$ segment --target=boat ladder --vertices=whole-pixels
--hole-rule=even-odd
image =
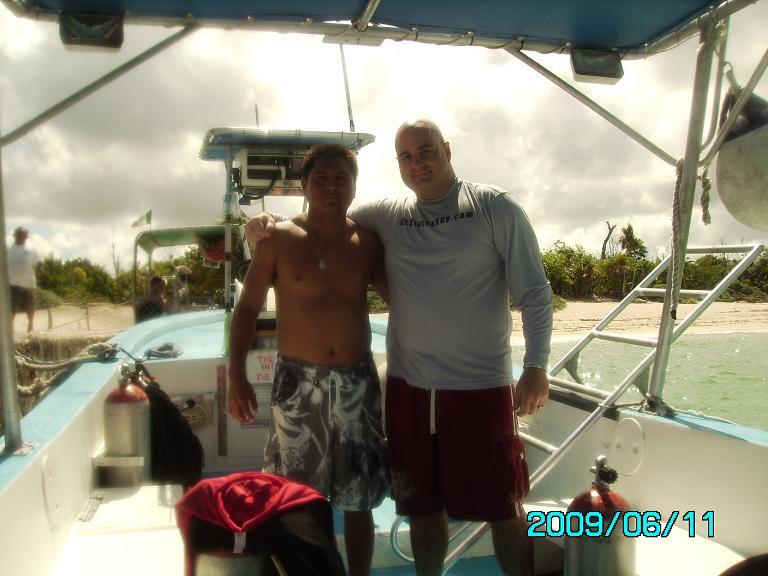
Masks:
[[[639,297],[667,298],[665,289],[650,287],[670,266],[671,256],[667,256],[603,319],[547,372],[552,388],[575,392],[597,401],[597,408],[557,447],[526,433],[520,432],[520,436],[530,446],[549,454],[530,477],[531,490],[546,477],[575,444],[577,440],[597,422],[605,412],[617,406],[617,401],[631,385],[636,385],[645,396],[647,392],[647,378],[657,353],[658,339],[638,337],[607,331],[608,325]],[[635,345],[648,348],[649,352],[614,390],[610,392],[583,384],[576,371],[579,355],[595,339]],[[670,345],[756,260],[765,249],[762,244],[754,245],[725,245],[713,247],[687,248],[687,254],[701,255],[710,254],[743,254],[727,274],[711,290],[679,290],[680,297],[698,299],[698,305],[674,327]],[[449,552],[444,564],[444,574],[481,538],[490,527],[490,523],[482,523]],[[401,552],[397,543],[397,529],[402,519],[398,518],[392,528],[391,541],[396,554],[406,560],[413,560]],[[451,540],[455,539],[473,525],[468,521],[457,526],[451,532]],[[567,380],[557,376],[565,369],[575,381]],[[661,322],[671,320],[662,318]]]

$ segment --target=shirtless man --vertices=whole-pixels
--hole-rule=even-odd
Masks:
[[[328,496],[345,514],[345,537],[350,573],[354,576],[369,573],[373,550],[373,524],[371,510],[381,504],[388,486],[387,458],[382,427],[380,384],[370,351],[370,333],[366,294],[370,282],[387,299],[382,247],[375,233],[360,229],[345,217],[354,195],[357,169],[354,153],[341,145],[317,145],[306,154],[302,167],[302,186],[309,205],[309,212],[277,225],[271,237],[259,244],[245,280],[244,291],[234,310],[230,337],[229,392],[229,413],[243,424],[254,420],[252,411],[258,408],[254,392],[246,376],[246,357],[255,334],[256,321],[270,286],[275,287],[277,306],[278,355],[273,386],[269,433],[265,453],[268,471],[309,485]]]

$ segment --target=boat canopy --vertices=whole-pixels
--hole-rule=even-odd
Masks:
[[[159,229],[142,231],[136,236],[135,245],[143,249],[148,255],[158,248],[198,244],[202,241],[209,242],[224,238],[224,224],[220,225],[213,225],[193,226]]]
[[[208,130],[203,139],[200,157],[205,160],[220,160],[233,169],[231,179],[242,198],[241,203],[249,204],[253,199],[262,199],[266,196],[303,196],[301,181],[301,166],[304,155],[313,145],[331,143],[357,150],[375,141],[375,137],[368,133],[289,130],[266,130],[250,128],[236,128],[222,127]]]
[[[327,143],[339,144],[357,150],[376,141],[372,134],[354,132],[286,130],[269,130],[250,128],[221,127],[208,130],[204,137],[200,157],[205,160],[227,160],[228,149],[234,158],[244,149],[266,156],[294,156],[303,157],[307,150],[316,144]]]
[[[117,26],[122,41],[122,22],[133,22],[168,26],[197,24],[206,26],[325,34],[328,41],[368,44],[380,44],[385,39],[440,43],[469,44],[546,51],[554,49],[569,51],[571,47],[616,51],[624,56],[631,52],[646,54],[654,44],[665,38],[683,39],[679,33],[711,10],[735,11],[754,0],[677,0],[644,2],[636,0],[475,0],[469,3],[465,0],[258,0],[61,0],[1,0],[16,14],[36,19],[59,20],[63,39],[70,33],[77,35],[83,23],[97,22],[79,19],[83,15],[113,19],[98,22],[111,30]]]
[[[190,245],[195,245],[199,247],[204,260],[218,267],[218,263],[225,258],[225,250],[226,226],[222,224],[166,228],[143,231],[137,234],[134,243],[134,255],[132,279],[132,286],[134,307],[138,301],[138,254],[139,248],[145,251],[149,259],[149,268],[152,269],[152,253],[159,248]]]

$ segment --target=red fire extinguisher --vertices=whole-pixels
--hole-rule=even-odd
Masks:
[[[636,576],[635,558],[635,539],[625,535],[624,524],[624,513],[630,510],[629,502],[616,492],[610,490],[609,485],[615,482],[618,477],[617,471],[606,466],[606,456],[599,456],[594,467],[589,468],[596,475],[590,490],[578,495],[571,503],[566,514],[567,530],[565,540],[565,555],[564,576]]]

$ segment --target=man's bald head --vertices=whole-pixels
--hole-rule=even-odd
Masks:
[[[397,141],[403,131],[410,128],[426,128],[434,135],[436,143],[443,144],[445,140],[439,127],[431,120],[422,118],[410,122],[408,121],[404,122],[398,129],[395,139]]]
[[[411,122],[405,122],[398,128],[395,141],[396,155],[402,180],[410,189],[414,191],[419,199],[425,201],[434,200],[448,193],[456,179],[450,160],[451,152],[449,144],[444,139],[439,127],[432,121],[425,119],[421,119]]]

